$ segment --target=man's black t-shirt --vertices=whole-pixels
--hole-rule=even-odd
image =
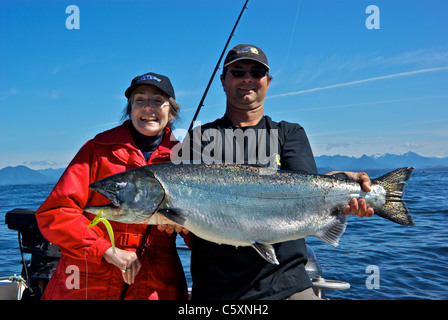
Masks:
[[[192,298],[201,300],[210,299],[216,300],[223,299],[284,299],[311,286],[311,282],[305,270],[305,264],[307,260],[307,251],[304,239],[290,241],[274,244],[275,251],[280,264],[276,265],[267,262],[251,247],[237,247],[226,245],[221,245],[204,240],[198,237],[194,237],[191,260],[191,269],[193,284]],[[280,156],[281,170],[301,171],[311,173],[317,173],[317,169],[307,136],[303,128],[299,125],[282,121],[278,123],[273,121],[268,116],[264,116],[258,124],[254,126],[240,128],[234,127],[228,118],[224,117],[201,127],[202,134],[211,128],[222,134],[221,145],[223,151],[221,155],[224,163],[226,153],[233,152],[233,161],[239,162],[238,155],[244,155],[244,163],[251,163],[251,152],[259,153],[259,149],[254,151],[256,143],[239,143],[233,140],[233,145],[229,146],[229,140],[224,137],[226,131],[240,129],[244,132],[251,129],[258,133],[268,134],[268,138],[260,140],[258,134],[256,140],[260,143],[266,144],[266,156],[277,152]],[[277,150],[272,150],[270,138],[274,133],[278,138]],[[201,147],[205,148],[208,142],[204,141]]]

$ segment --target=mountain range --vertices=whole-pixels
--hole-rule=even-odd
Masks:
[[[412,166],[418,169],[448,168],[448,158],[424,157],[413,152],[409,152],[401,155],[388,154],[380,155],[363,156],[359,158],[339,155],[329,156],[325,155],[314,157],[320,173],[328,172],[334,170],[357,171],[365,171],[371,169],[379,169],[390,170],[402,167]],[[66,168],[52,169],[34,170],[22,165],[14,167],[6,167],[0,170],[0,185],[44,184],[47,183],[56,183]]]
[[[37,184],[56,183],[66,168],[54,169],[34,170],[22,165],[14,167],[6,167],[0,170],[0,185],[14,185],[33,184]]]
[[[412,166],[418,169],[445,168],[448,167],[448,157],[444,158],[430,157],[425,157],[413,152],[410,152],[400,155],[391,154],[375,155],[368,156],[364,155],[358,158],[338,155],[332,156],[327,156],[325,155],[314,157],[318,168],[322,168],[334,170],[359,171],[364,171],[370,169],[390,169],[390,170],[402,167]]]

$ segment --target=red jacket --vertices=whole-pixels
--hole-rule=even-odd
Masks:
[[[126,170],[150,164],[169,161],[171,148],[179,141],[170,141],[171,131],[167,127],[160,146],[152,154],[147,164],[143,155],[134,142],[127,121],[120,126],[99,134],[83,146],[67,168],[47,199],[41,206],[36,214],[39,227],[44,237],[59,247],[62,255],[56,270],[49,282],[42,298],[47,299],[118,299],[124,285],[121,271],[115,266],[102,259],[104,253],[111,245],[106,229],[101,223],[90,229],[86,228],[95,215],[82,211],[85,206],[97,206],[111,203],[108,199],[88,188],[89,183]],[[126,299],[185,299],[187,295],[186,281],[181,263],[176,250],[175,236],[159,231],[154,226],[148,238],[148,243],[140,259],[142,267],[137,276],[135,283],[127,289]],[[147,226],[111,222],[114,231],[117,248],[135,251],[145,231]]]

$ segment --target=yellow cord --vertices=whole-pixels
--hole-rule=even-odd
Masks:
[[[107,219],[103,218],[101,218],[101,215],[103,210],[101,209],[99,213],[97,215],[88,226],[88,228],[90,228],[96,225],[101,222],[105,225],[107,231],[112,245],[114,255],[115,254],[116,254],[115,244],[114,237],[113,229],[111,225]]]

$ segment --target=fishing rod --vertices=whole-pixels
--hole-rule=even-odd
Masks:
[[[214,70],[207,86],[200,102],[193,118],[189,127],[188,131],[189,133],[192,129],[194,124],[198,116],[199,112],[203,105],[206,96],[213,80],[218,69],[222,59],[226,51],[231,39],[234,35],[234,31],[235,31],[237,26],[244,11],[247,7],[249,0],[246,0],[246,1],[243,7],[233,28],[231,32],[219,59]]]

